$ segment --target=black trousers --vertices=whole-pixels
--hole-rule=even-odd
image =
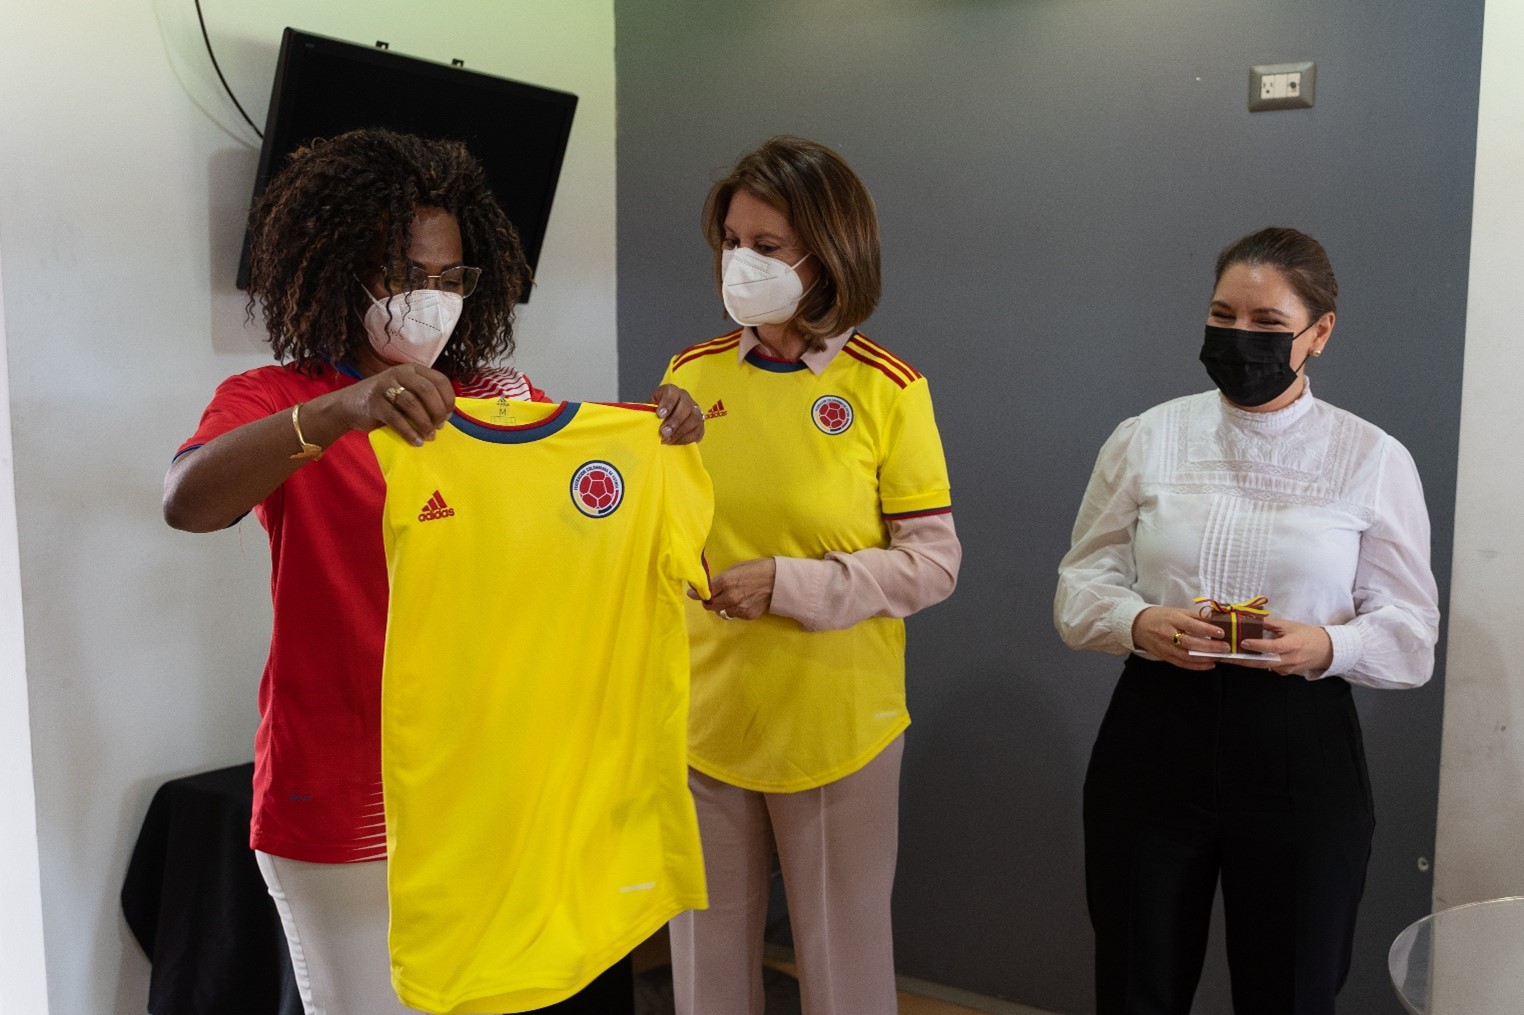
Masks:
[[[1087,899],[1096,941],[1097,1008],[1100,1015],[1187,1015],[1200,977],[1216,885],[1221,877],[1234,1010],[1237,1015],[1330,1015],[1349,968],[1357,907],[1362,893],[1374,826],[1371,794],[1358,720],[1348,684],[1337,678],[1312,681],[1219,663],[1211,672],[1192,672],[1133,656],[1126,663],[1093,750],[1084,790]]]

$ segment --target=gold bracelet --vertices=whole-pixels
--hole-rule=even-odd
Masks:
[[[300,426],[299,414],[303,403],[297,403],[292,409],[291,420],[295,434],[301,446],[301,451],[289,456],[291,460],[310,461],[317,461],[321,459],[324,449],[307,441]]]

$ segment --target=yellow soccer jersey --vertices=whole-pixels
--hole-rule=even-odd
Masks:
[[[458,399],[452,419],[422,448],[411,447],[388,428],[370,435],[386,482],[384,537],[390,583],[381,715],[393,983],[404,1004],[437,1014],[518,1012],[547,1006],[576,992],[678,912],[707,905],[695,811],[685,783],[688,652],[683,606],[687,586],[709,595],[702,550],[712,513],[712,488],[695,447],[662,446],[650,407]]]
[[[714,484],[717,509],[706,552],[714,575],[742,560],[774,556],[810,558],[888,545],[887,520],[950,511],[949,481],[927,383],[919,373],[860,334],[854,335],[818,377],[805,364],[768,359],[754,349],[739,361],[740,331],[689,348],[673,359],[664,379],[688,390],[707,410],[706,435],[699,447]],[[729,623],[691,603],[687,612],[693,663],[689,758],[694,768],[727,783],[763,792],[792,792],[833,782],[866,764],[909,724],[904,685],[904,624],[898,619],[873,618],[841,631],[807,632],[793,619],[768,614],[755,621]]]

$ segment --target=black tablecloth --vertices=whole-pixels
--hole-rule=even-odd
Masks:
[[[281,922],[248,843],[252,798],[252,763],[168,781],[154,795],[130,860],[120,899],[126,922],[152,964],[147,1011],[153,1015],[302,1015]]]

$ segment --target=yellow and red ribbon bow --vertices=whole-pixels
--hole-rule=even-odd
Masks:
[[[1200,611],[1204,619],[1209,619],[1212,613],[1225,614],[1228,618],[1228,639],[1230,652],[1240,652],[1239,637],[1239,624],[1241,615],[1269,616],[1269,610],[1264,608],[1268,602],[1268,596],[1260,596],[1238,603],[1223,604],[1209,597],[1197,597],[1192,601],[1197,604],[1209,604]]]
[[[1210,603],[1213,612],[1228,613],[1250,613],[1263,616],[1269,616],[1269,611],[1263,607],[1268,603],[1268,597],[1260,596],[1253,599],[1238,603],[1223,604],[1209,597],[1198,597],[1193,600],[1194,603]]]

